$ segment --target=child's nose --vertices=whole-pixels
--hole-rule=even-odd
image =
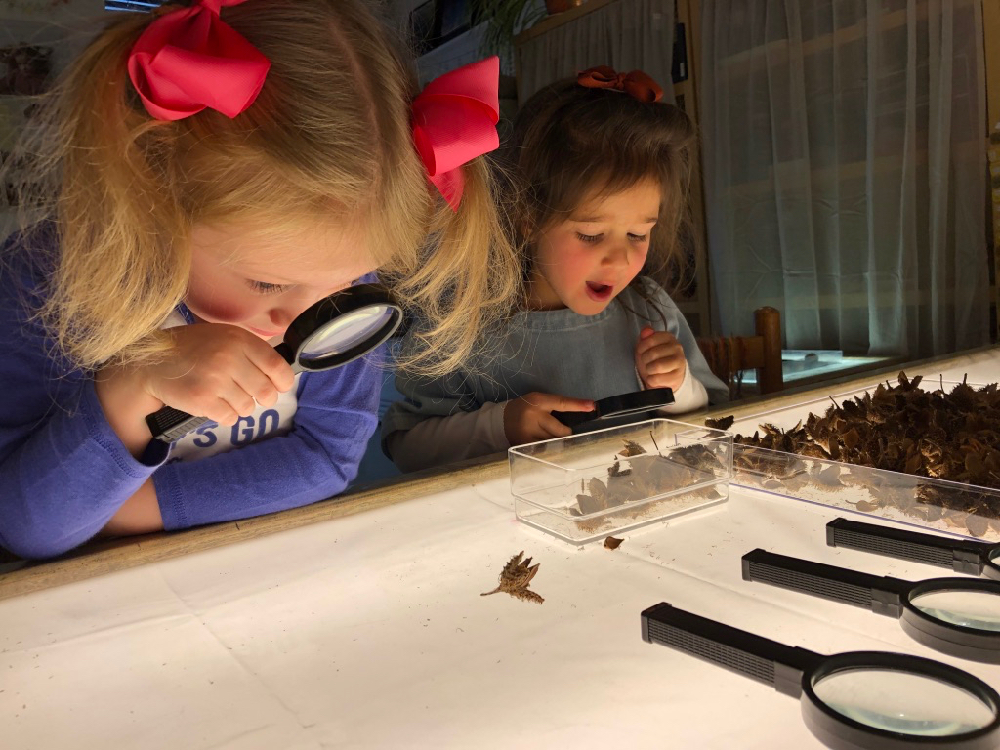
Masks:
[[[285,331],[298,313],[285,306],[274,307],[270,312],[270,319],[275,328]]]
[[[624,265],[628,265],[628,259],[629,247],[627,242],[615,242],[608,245],[603,261],[605,265],[613,266]]]

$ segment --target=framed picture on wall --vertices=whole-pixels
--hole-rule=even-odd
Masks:
[[[44,44],[17,43],[0,46],[0,164],[8,167],[4,184],[0,186],[0,206],[14,206],[17,198],[14,186],[29,179],[29,175],[20,171],[19,163],[7,163],[12,157],[14,147],[23,128],[27,127],[37,105],[34,97],[44,92],[50,80],[53,47]]]
[[[427,53],[438,45],[437,6],[437,0],[427,0],[410,12],[409,19],[409,32],[414,48],[415,54],[419,56]]]
[[[437,0],[439,24],[439,43],[443,43],[461,34],[470,29],[470,10],[468,0]]]
[[[44,91],[51,71],[52,47],[34,44],[18,44],[0,48],[0,96],[34,96]]]

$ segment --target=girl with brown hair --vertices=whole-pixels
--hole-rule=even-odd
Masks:
[[[5,390],[0,415],[0,546],[28,558],[60,554],[99,532],[134,533],[242,518],[309,503],[339,493],[352,478],[376,419],[381,374],[378,357],[361,358],[336,370],[296,375],[272,347],[295,317],[319,299],[378,273],[404,306],[428,321],[404,366],[429,375],[451,371],[468,354],[482,327],[505,315],[519,285],[519,263],[493,208],[492,184],[481,154],[495,147],[497,61],[484,61],[434,81],[422,94],[388,32],[360,0],[198,0],[186,6],[168,5],[154,14],[123,17],[100,34],[65,74],[37,116],[42,125],[26,135],[20,156],[31,160],[31,183],[21,186],[20,202],[30,213],[4,247],[0,272],[0,378]],[[151,439],[144,417],[166,405],[215,420],[172,447]]]
[[[674,253],[686,218],[690,149],[696,135],[686,115],[676,107],[660,103],[661,88],[640,70],[622,75],[603,65],[535,93],[516,117],[507,160],[520,192],[508,202],[516,207],[512,220],[522,242],[526,295],[521,308],[494,338],[497,348],[442,378],[415,377],[402,372],[397,378],[397,389],[407,398],[392,405],[382,424],[383,447],[404,472],[493,452],[521,443],[566,436],[572,432],[552,411],[592,411],[594,399],[650,388],[673,388],[675,402],[661,411],[676,414],[728,399],[728,388],[711,373],[683,316],[666,292],[647,275],[662,267]]]

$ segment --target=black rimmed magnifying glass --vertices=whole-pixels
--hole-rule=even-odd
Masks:
[[[899,559],[924,563],[952,569],[957,572],[986,577],[995,580],[1000,580],[1000,544],[929,534],[845,519],[837,519],[827,524],[827,545],[837,547],[844,547],[883,555]]]
[[[574,427],[591,422],[645,413],[674,403],[673,391],[669,388],[655,388],[636,392],[607,397],[595,401],[595,410],[584,412],[575,412],[553,411],[552,415],[568,427]]]
[[[1000,663],[1000,582],[956,577],[936,578],[915,582],[887,576],[876,576],[840,567],[793,558],[757,549],[742,557],[743,580],[762,582],[815,596],[870,609],[874,612],[898,618],[904,632],[919,643],[947,654],[986,663]]]
[[[295,373],[326,370],[342,366],[375,349],[396,332],[404,318],[402,309],[387,288],[378,284],[359,284],[320,300],[294,319],[284,334],[283,341],[274,348],[291,366]],[[153,438],[169,443],[184,436],[211,419],[191,415],[171,407],[165,407],[145,418]]]
[[[995,749],[1000,743],[1000,697],[994,689],[967,672],[933,660],[910,655],[877,651],[846,652],[828,655],[782,644],[662,603],[642,612],[642,636],[646,642],[669,646],[775,688],[779,692],[799,698],[806,727],[824,744],[834,750],[906,750],[919,747],[977,750]]]

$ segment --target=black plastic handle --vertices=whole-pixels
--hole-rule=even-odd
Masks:
[[[642,391],[605,397],[596,401],[594,410],[585,412],[552,411],[552,415],[565,425],[572,428],[588,422],[615,417],[622,417],[634,414],[643,414],[674,403],[673,391],[669,388],[654,388]]]
[[[803,674],[815,668],[825,657],[817,653],[798,647],[791,647],[694,614],[661,602],[642,611],[642,638],[647,642],[669,646],[773,687],[780,692],[796,697],[801,695]]]
[[[957,572],[975,575],[980,575],[991,551],[997,545],[971,540],[962,540],[840,518],[826,524],[828,546],[851,548],[900,559],[924,563],[952,569]]]
[[[827,599],[870,609],[876,613],[900,617],[903,610],[903,601],[912,586],[910,582],[899,579],[871,575],[844,568],[771,553],[761,549],[756,549],[742,557],[742,578],[748,581],[757,581]]]
[[[206,417],[193,416],[187,413],[172,407],[164,407],[145,417],[146,423],[153,438],[169,443],[183,437],[203,424],[213,421]]]

